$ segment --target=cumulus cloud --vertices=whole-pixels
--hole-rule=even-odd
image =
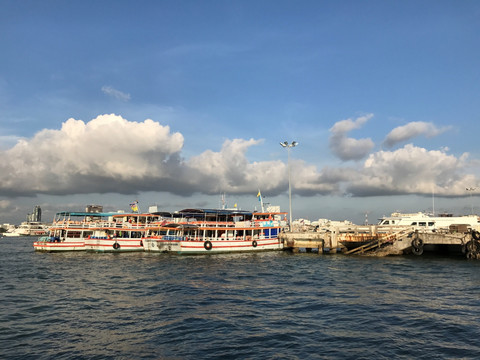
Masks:
[[[103,93],[117,99],[125,102],[130,100],[131,98],[130,94],[125,93],[114,88],[110,86],[103,86],[101,89]]]
[[[264,191],[278,193],[285,190],[286,166],[282,161],[249,162],[246,156],[247,148],[259,144],[261,140],[246,140],[240,139],[226,140],[219,152],[208,150],[185,161],[181,155],[184,141],[183,134],[170,132],[170,128],[148,119],[143,122],[132,122],[113,114],[100,116],[86,123],[81,120],[69,119],[63,123],[60,130],[45,129],[36,134],[33,138],[20,140],[14,147],[0,153],[0,196],[32,196],[38,194],[52,194],[113,193],[132,194],[141,191],[166,191],[181,195],[189,195],[196,192],[208,194],[217,194],[224,191],[232,194],[253,193],[260,187]]]
[[[178,162],[178,155],[183,146],[183,136],[179,133],[171,133],[169,128],[151,120],[146,120],[140,123],[128,121],[117,115],[101,115],[87,123],[80,120],[70,119],[63,123],[60,130],[45,129],[36,134],[33,138],[20,140],[14,147],[1,153],[0,166],[0,194],[5,195],[46,193],[53,194],[108,192],[127,192],[144,187],[149,187],[149,183],[168,174],[172,162]]]
[[[477,182],[473,175],[464,174],[469,154],[465,153],[458,158],[441,150],[429,150],[409,144],[395,151],[380,151],[370,155],[358,172],[348,183],[347,190],[355,196],[393,195],[398,194],[430,194],[434,188],[436,195],[451,196],[460,196],[465,195],[465,186]]]
[[[405,125],[400,126],[392,130],[386,137],[384,141],[384,144],[389,147],[392,147],[398,143],[407,141],[415,137],[423,135],[427,137],[434,137],[448,130],[448,127],[439,128],[432,123],[426,122],[411,122]]]
[[[371,114],[367,114],[367,115],[359,117],[355,120],[350,119],[342,120],[334,124],[334,125],[330,130],[331,134],[329,140],[329,146],[332,152],[342,160],[344,161],[353,160],[359,160],[363,158],[371,151],[374,146],[373,142],[370,138],[356,139],[347,137],[348,132],[359,128],[374,116]]]
[[[197,156],[191,158],[186,165],[192,177],[203,184],[203,192],[214,194],[223,191],[235,193],[250,193],[255,189],[260,188],[264,191],[278,192],[281,184],[282,188],[285,180],[286,165],[280,161],[249,162],[246,156],[246,152],[250,146],[259,144],[261,140],[249,139],[251,140],[237,139],[232,140],[226,140],[219,152],[215,152],[208,150]]]
[[[188,159],[181,157],[185,139],[181,133],[171,131],[169,127],[149,119],[142,122],[133,122],[113,114],[100,116],[88,122],[72,119],[65,120],[60,129],[44,129],[28,139],[20,139],[15,146],[0,152],[0,196],[9,197],[21,196],[107,193],[134,194],[143,191],[162,191],[187,196],[195,193],[214,194],[225,192],[232,194],[254,194],[259,187],[265,195],[272,196],[285,192],[288,187],[288,165],[280,160],[250,162],[246,154],[249,149],[261,144],[263,140],[253,139],[227,139],[219,151],[207,150]],[[448,149],[429,150],[409,144],[394,151],[381,151],[370,154],[364,162],[354,162],[350,167],[332,166],[321,169],[296,158],[291,159],[292,188],[296,195],[310,196],[317,194],[350,194],[357,197],[395,194],[430,194],[434,185],[436,195],[451,196],[465,196],[465,187],[480,187],[476,177],[468,173],[472,162],[466,153],[458,157],[448,153]],[[331,132],[348,145],[346,133],[361,126],[372,116],[367,116],[353,120],[344,120],[335,124]],[[0,202],[0,208],[9,204]]]

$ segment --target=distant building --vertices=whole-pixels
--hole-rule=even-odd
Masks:
[[[91,213],[99,213],[103,212],[103,206],[99,205],[87,205],[86,208],[86,212]]]
[[[41,218],[42,212],[41,207],[37,205],[37,206],[34,207],[33,212],[34,213],[28,214],[27,215],[26,220],[29,222],[41,222]]]

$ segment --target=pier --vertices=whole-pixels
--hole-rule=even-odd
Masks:
[[[422,255],[424,251],[462,254],[468,259],[480,259],[480,232],[460,225],[452,226],[447,230],[433,232],[429,231],[420,231],[410,226],[362,226],[352,225],[348,226],[326,228],[316,232],[287,232],[280,234],[285,249],[297,253],[303,250],[307,252],[318,252],[318,254],[330,254],[340,252],[347,255],[356,254],[363,254],[377,256],[383,256],[409,254]]]

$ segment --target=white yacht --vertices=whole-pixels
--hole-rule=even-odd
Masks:
[[[44,223],[40,222],[32,222],[26,221],[21,223],[18,227],[9,229],[9,230],[3,233],[3,236],[10,237],[38,236],[41,236],[46,234],[48,230],[48,226]]]
[[[381,218],[378,225],[385,226],[412,226],[419,230],[432,230],[447,229],[452,225],[467,225],[468,228],[476,229],[480,228],[480,223],[478,215],[453,216],[452,214],[442,214],[438,216],[432,216],[422,212],[414,213],[404,213],[396,212],[391,214],[391,216]]]

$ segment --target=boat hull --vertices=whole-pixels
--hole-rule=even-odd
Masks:
[[[93,237],[85,239],[85,246],[87,251],[100,252],[140,252],[144,251],[143,242],[141,238],[119,238]]]
[[[246,252],[272,251],[283,250],[283,243],[277,238],[272,239],[260,239],[252,241],[248,240],[217,240],[195,241],[151,239],[144,239],[144,245],[145,251],[156,252],[164,252],[180,254],[212,254],[223,253]]]
[[[38,239],[40,240],[33,243],[34,249],[35,251],[52,252],[78,251],[85,251],[85,241],[54,241]]]

